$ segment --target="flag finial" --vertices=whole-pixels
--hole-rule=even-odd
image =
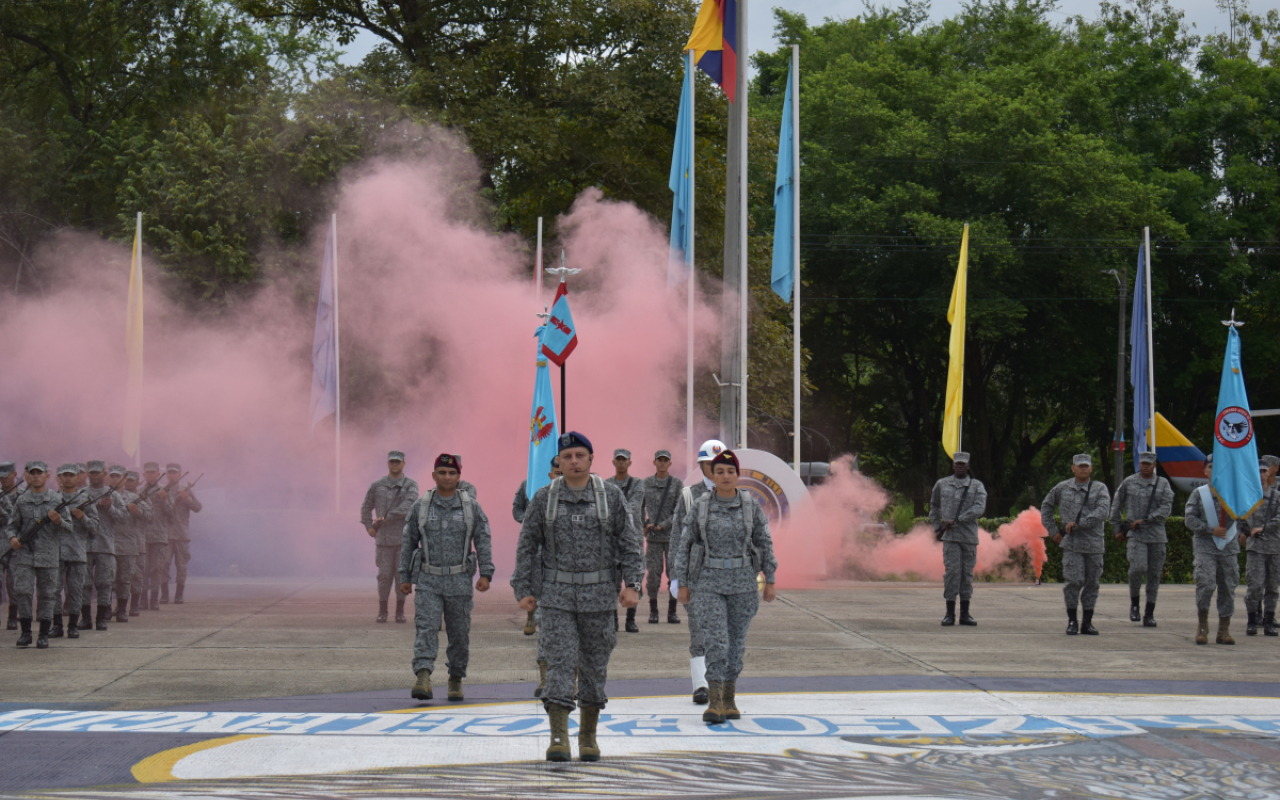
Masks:
[[[546,268],[546,274],[560,277],[560,283],[566,283],[567,276],[579,274],[582,270],[565,266],[565,253],[562,249],[562,257],[561,266],[557,268]]]
[[[1227,320],[1221,321],[1224,326],[1236,328],[1241,327],[1246,323],[1242,322],[1237,322],[1235,319],[1235,310],[1233,307],[1231,314],[1231,319]]]

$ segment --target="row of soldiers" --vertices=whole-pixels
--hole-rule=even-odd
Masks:
[[[145,609],[154,610],[169,602],[170,566],[177,571],[173,602],[182,605],[190,555],[190,514],[203,508],[192,490],[195,481],[182,486],[182,466],[171,462],[161,474],[158,462],[146,462],[142,474],[101,460],[61,464],[56,471],[56,487],[49,485],[49,466],[41,460],[28,461],[20,478],[13,462],[0,462],[0,521],[10,545],[4,584],[9,600],[8,630],[22,630],[16,645],[27,648],[32,642],[32,622],[39,621],[36,648],[48,648],[50,638],[79,638],[80,631],[105,631],[112,616],[112,596],[115,592],[115,622],[124,623]],[[91,612],[96,604],[96,625]]]
[[[1166,520],[1172,512],[1174,493],[1168,480],[1156,474],[1156,454],[1147,451],[1139,454],[1139,472],[1122,480],[1113,500],[1105,484],[1091,479],[1093,464],[1089,453],[1073,456],[1073,477],[1054,485],[1040,506],[1042,524],[1062,550],[1067,635],[1099,635],[1092,621],[1099,593],[1105,549],[1104,522],[1110,520],[1116,538],[1125,542],[1129,567],[1130,621],[1157,628],[1154,614],[1167,551]],[[1280,594],[1280,492],[1275,484],[1280,458],[1264,455],[1258,465],[1265,496],[1243,520],[1233,521],[1207,484],[1192,491],[1185,507],[1185,526],[1192,533],[1198,621],[1195,643],[1207,645],[1210,632],[1210,614],[1216,593],[1218,624],[1215,640],[1220,645],[1234,645],[1230,627],[1240,575],[1238,556],[1242,546],[1246,547],[1246,634],[1253,637],[1261,626],[1266,636],[1280,636],[1275,614]],[[944,547],[944,599],[947,607],[942,626],[956,625],[955,600],[960,598],[960,625],[977,625],[970,613],[979,519],[986,508],[986,491],[982,483],[969,474],[969,454],[960,452],[953,457],[953,474],[936,482],[930,505],[930,519]],[[1212,479],[1212,454],[1203,466],[1206,479]]]

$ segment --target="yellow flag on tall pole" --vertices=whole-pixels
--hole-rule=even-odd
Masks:
[[[137,215],[136,229],[130,273],[126,317],[125,346],[127,361],[127,377],[122,444],[125,452],[141,465],[140,432],[142,413],[143,381],[143,323],[144,319],[141,245],[142,215],[139,211]]]
[[[967,295],[967,256],[969,227],[966,223],[963,233],[959,262],[947,317],[951,326],[948,376],[945,401],[942,442],[949,457],[961,450],[965,338]]]

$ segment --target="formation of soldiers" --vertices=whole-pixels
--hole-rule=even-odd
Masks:
[[[1104,483],[1092,480],[1092,458],[1087,453],[1073,456],[1072,477],[1053,486],[1041,505],[1041,522],[1062,551],[1067,635],[1100,635],[1093,621],[1104,563],[1106,522],[1109,518],[1116,538],[1125,542],[1129,569],[1130,621],[1157,628],[1155,611],[1168,542],[1165,522],[1171,513],[1175,494],[1168,480],[1156,474],[1156,454],[1145,451],[1139,455],[1139,472],[1124,479],[1112,499]],[[1229,626],[1235,610],[1235,591],[1240,579],[1238,555],[1242,546],[1246,548],[1246,635],[1280,636],[1275,614],[1280,594],[1280,492],[1275,484],[1280,458],[1267,455],[1258,460],[1264,498],[1245,519],[1233,523],[1207,484],[1192,491],[1184,509],[1185,526],[1192,533],[1198,621],[1195,643],[1208,644],[1215,594],[1218,623],[1215,640],[1219,645],[1235,645]],[[960,625],[977,626],[970,613],[979,519],[985,510],[986,492],[982,483],[969,474],[969,455],[960,451],[953,456],[953,474],[938,481],[933,488],[929,517],[944,548],[944,597],[946,609],[941,625],[956,625],[956,598],[960,599]],[[1212,454],[1205,460],[1204,477],[1212,478]]]
[[[689,623],[693,702],[707,706],[702,719],[712,725],[742,716],[736,705],[736,681],[742,669],[746,635],[760,600],[773,601],[776,563],[765,513],[747,491],[738,488],[738,458],[719,441],[705,442],[698,455],[704,479],[687,488],[670,473],[671,452],[655,452],[653,476],[640,480],[630,475],[631,453],[623,448],[614,451],[614,475],[604,480],[591,471],[594,450],[587,437],[574,431],[559,437],[559,453],[549,466],[550,483],[529,496],[522,482],[511,509],[521,528],[511,585],[520,608],[527,613],[525,634],[536,635],[540,683],[535,691],[548,715],[551,733],[547,761],[570,760],[569,713],[580,707],[577,743],[581,761],[600,760],[596,731],[600,712],[607,705],[606,674],[619,629],[618,605],[626,609],[626,631],[639,632],[635,616],[648,572],[650,623],[660,622],[658,597],[664,572],[668,581],[667,623],[680,624],[676,602],[684,603]],[[404,452],[388,453],[388,475],[371,484],[361,511],[361,523],[375,543],[379,599],[378,624],[387,622],[391,581],[398,572],[396,620],[402,623],[404,599],[415,596],[414,699],[432,699],[439,630],[447,631],[448,700],[464,700],[473,591],[488,591],[494,571],[490,527],[473,485],[461,480],[462,462],[457,454],[440,454],[432,467],[434,488],[419,496],[418,485],[404,475]]]
[[[37,649],[45,649],[52,638],[79,638],[81,631],[106,631],[112,615],[118,624],[169,603],[170,569],[175,569],[176,584],[172,603],[183,604],[190,553],[190,515],[203,509],[193,490],[195,481],[182,485],[182,465],[170,462],[162,474],[158,462],[146,462],[142,474],[101,460],[61,464],[52,477],[45,461],[31,460],[19,476],[14,462],[0,462],[0,518],[9,547],[4,564],[4,588],[9,598],[7,630],[21,630],[17,645],[26,648],[33,642],[33,622],[39,623],[34,639]]]

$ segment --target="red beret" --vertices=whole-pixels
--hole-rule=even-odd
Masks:
[[[461,472],[461,465],[460,460],[457,456],[449,454],[441,454],[435,460],[433,469],[438,469],[442,467],[455,469]]]
[[[735,454],[730,450],[726,449],[719,454],[710,462],[713,468],[717,464],[725,464],[732,465],[736,471],[740,471],[739,463]]]

